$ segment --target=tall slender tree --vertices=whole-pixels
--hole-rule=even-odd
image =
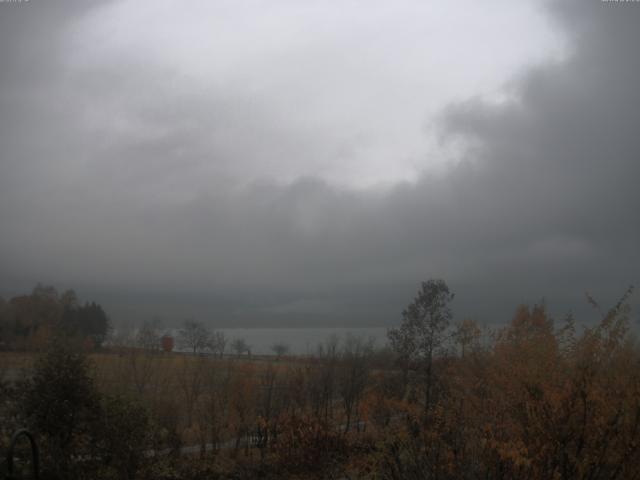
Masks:
[[[422,283],[421,287],[413,301],[402,313],[402,322],[399,328],[389,330],[388,337],[392,347],[396,352],[408,371],[409,366],[415,366],[419,372],[423,381],[425,414],[429,412],[432,404],[434,379],[433,368],[434,355],[443,343],[445,332],[449,325],[452,317],[451,309],[449,305],[454,297],[445,281],[440,279],[432,279]]]

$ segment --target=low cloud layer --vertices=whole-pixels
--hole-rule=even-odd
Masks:
[[[243,74],[231,54],[219,60],[220,74],[238,71],[239,83],[231,86],[183,80],[207,60],[197,56],[190,71],[171,70],[171,54],[184,55],[184,49],[167,49],[167,59],[151,49],[147,64],[140,64],[140,51],[123,56],[109,35],[120,34],[127,49],[137,37],[123,26],[121,32],[107,32],[109,15],[120,15],[117,3],[86,6],[70,2],[36,15],[0,4],[0,92],[0,289],[8,294],[39,280],[77,288],[82,294],[100,299],[117,322],[159,315],[171,321],[192,315],[222,325],[381,325],[394,323],[422,279],[444,277],[457,294],[455,314],[476,316],[487,322],[503,322],[518,303],[546,299],[553,314],[582,309],[585,289],[608,304],[638,279],[640,144],[640,108],[639,7],[633,4],[567,1],[546,5],[546,16],[566,38],[565,53],[542,60],[532,53],[534,65],[511,76],[497,95],[461,96],[433,117],[409,118],[421,136],[440,139],[439,148],[415,142],[414,155],[400,144],[394,152],[394,130],[381,139],[389,119],[376,118],[355,129],[361,113],[346,120],[344,140],[323,126],[334,108],[352,113],[331,61],[315,70],[301,58],[297,65],[318,78],[309,84],[317,87],[326,79],[315,118],[302,118],[296,110],[296,95],[313,95],[311,86],[277,99],[291,106],[271,105],[258,89],[270,87]],[[369,168],[375,181],[354,181]],[[283,75],[268,75],[270,65],[258,65],[274,83]],[[282,11],[272,17],[282,31]],[[491,57],[477,67],[492,69]],[[344,39],[337,35],[334,57]],[[15,39],[26,39],[17,49]]]

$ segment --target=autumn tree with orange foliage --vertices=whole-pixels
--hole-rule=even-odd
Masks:
[[[480,349],[456,358],[439,358],[438,362],[443,371],[441,393],[433,407],[432,420],[427,429],[411,422],[382,442],[379,465],[381,477],[392,479],[433,478],[452,479],[456,478],[615,479],[636,478],[640,468],[640,351],[629,331],[629,289],[617,304],[605,314],[597,325],[576,334],[573,319],[569,318],[557,329],[543,305],[519,307],[509,325],[496,333],[493,346],[485,350]]]

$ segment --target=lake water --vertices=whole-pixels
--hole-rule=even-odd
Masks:
[[[366,339],[373,339],[375,347],[382,347],[387,343],[386,336],[387,328],[381,327],[369,327],[365,328],[275,328],[217,329],[225,334],[228,341],[227,351],[231,353],[230,345],[233,339],[243,338],[251,348],[251,352],[258,355],[267,354],[273,354],[271,347],[278,342],[288,345],[292,354],[302,355],[316,353],[318,345],[327,341],[331,336],[336,335],[341,343],[349,335]]]

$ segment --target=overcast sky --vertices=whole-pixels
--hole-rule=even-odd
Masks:
[[[77,290],[82,298],[99,300],[118,324],[158,315],[172,323],[190,315],[217,325],[394,325],[422,280],[442,276],[457,294],[454,313],[494,323],[506,322],[518,303],[545,300],[554,315],[584,311],[585,290],[608,306],[638,279],[640,263],[640,4],[576,0],[544,1],[300,1],[56,1],[32,0],[0,5],[0,293],[9,296],[29,289],[39,281]]]

